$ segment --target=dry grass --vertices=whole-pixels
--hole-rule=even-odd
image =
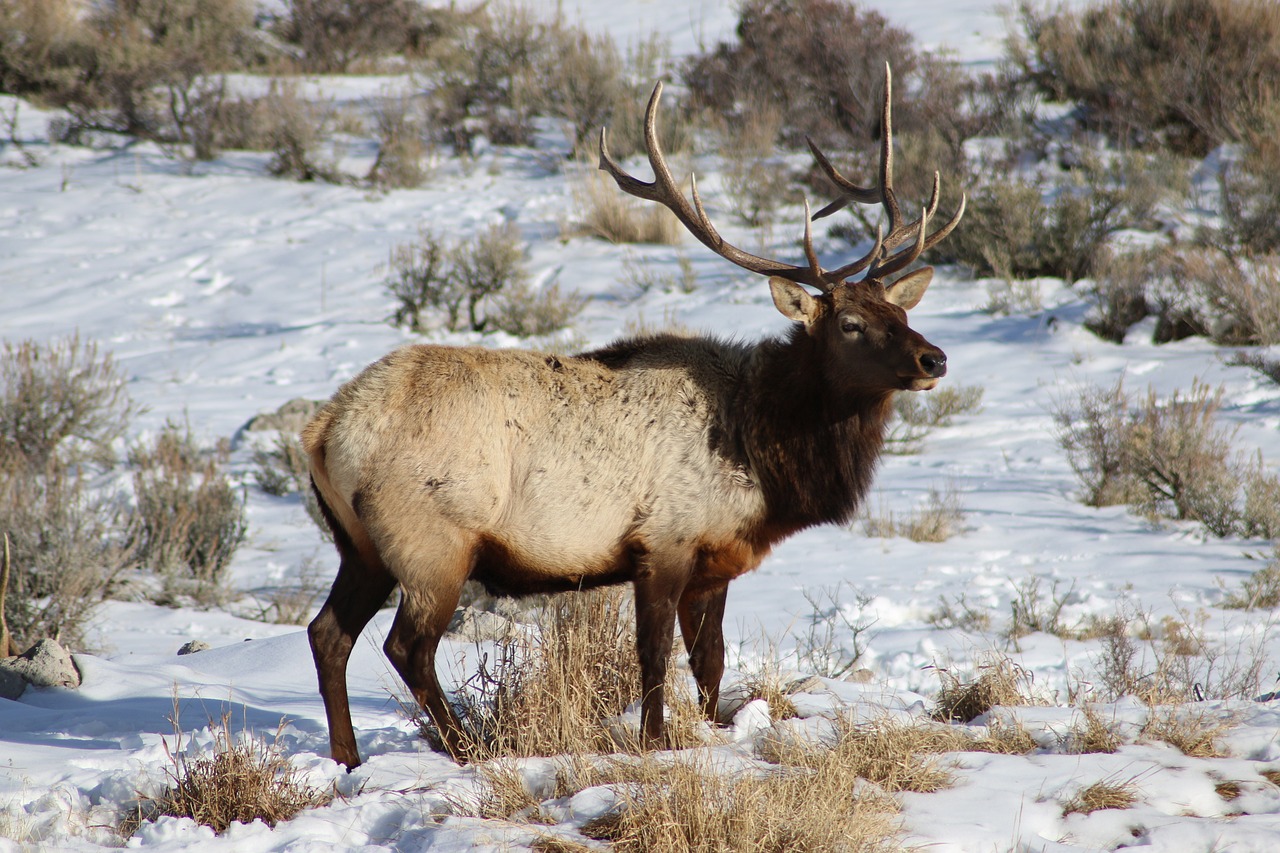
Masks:
[[[1219,738],[1231,725],[1230,721],[1216,718],[1208,712],[1189,706],[1170,706],[1153,706],[1140,732],[1140,738],[1149,742],[1153,741],[1167,743],[1191,758],[1216,758],[1225,756],[1218,743]]]
[[[1222,780],[1215,784],[1215,793],[1224,800],[1229,802],[1239,798],[1243,792],[1242,786],[1239,781],[1229,780]]]
[[[884,509],[877,515],[872,515],[869,507],[865,508],[861,521],[866,535],[882,538],[904,537],[914,542],[936,543],[945,541],[960,531],[965,517],[958,494],[952,485],[943,491],[931,488],[926,503],[917,509],[905,514],[895,514]]]
[[[183,735],[179,726],[175,699],[174,725],[175,737],[172,747],[166,740],[165,749],[171,765],[166,770],[170,785],[159,796],[144,798],[133,812],[121,824],[121,834],[126,838],[132,836],[142,822],[162,816],[188,817],[221,833],[236,822],[247,823],[260,819],[271,826],[292,818],[304,809],[325,805],[333,799],[333,793],[311,787],[284,754],[278,731],[273,741],[232,733],[229,710],[219,722],[209,721],[214,740],[210,751],[194,754],[183,746]]]
[[[1013,706],[1035,704],[1030,690],[1032,674],[1006,657],[997,657],[978,667],[979,675],[975,680],[965,682],[956,673],[941,667],[935,668],[941,683],[935,702],[934,720],[970,722],[997,706]]]
[[[663,763],[650,759],[625,766],[625,775],[613,786],[620,799],[617,810],[582,827],[583,835],[607,842],[620,851],[683,851],[700,850],[749,851],[844,850],[876,853],[899,850],[897,810],[892,798],[865,787],[857,787],[857,773],[833,760],[817,768],[790,768],[773,772],[728,774],[705,758],[696,757]]]
[[[457,692],[455,702],[468,737],[468,753],[476,762],[505,757],[610,752],[620,748],[638,751],[633,732],[623,731],[614,720],[640,698],[640,673],[635,648],[635,624],[631,594],[620,587],[547,596],[547,605],[534,615],[531,627],[514,626],[506,636],[495,641],[492,653],[483,659],[477,672]],[[684,681],[683,670],[671,662],[665,687],[669,740],[676,746],[702,743],[706,724]],[[417,723],[427,739],[439,743],[437,728],[410,703]]]
[[[1270,562],[1263,568],[1253,573],[1242,581],[1240,590],[1228,594],[1220,606],[1225,608],[1250,610],[1257,609],[1273,609],[1280,605],[1280,547],[1277,547]]]
[[[1103,719],[1094,705],[1084,704],[1079,710],[1064,738],[1066,751],[1071,754],[1114,754],[1124,742],[1113,724]]]
[[[571,190],[576,216],[562,225],[562,237],[592,236],[616,244],[639,243],[644,244],[677,245],[684,230],[673,214],[663,206],[637,199],[622,192],[609,176],[595,168],[583,164],[571,181]]]
[[[1063,805],[1063,817],[1075,813],[1088,815],[1096,811],[1110,809],[1128,809],[1137,801],[1137,790],[1132,782],[1114,783],[1103,780],[1092,784],[1080,790]]]

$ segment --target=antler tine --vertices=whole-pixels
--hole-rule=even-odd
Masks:
[[[830,278],[818,265],[813,254],[811,236],[806,235],[806,255],[809,265],[803,267],[791,265],[753,255],[726,242],[719,234],[707,216],[697,191],[696,181],[692,181],[692,205],[682,192],[666,164],[656,129],[656,114],[663,87],[658,81],[649,100],[645,117],[645,142],[648,159],[654,174],[654,181],[649,182],[638,179],[625,172],[612,158],[608,152],[606,131],[601,131],[599,168],[612,176],[620,189],[629,194],[662,204],[669,209],[692,235],[718,255],[747,270],[769,276],[777,276],[828,291],[839,281]],[[806,233],[809,219],[806,215]]]

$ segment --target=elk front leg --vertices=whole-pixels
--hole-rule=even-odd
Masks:
[[[700,704],[705,715],[711,722],[717,722],[719,691],[724,668],[723,618],[727,595],[727,583],[710,589],[686,590],[680,600],[678,612],[679,622],[691,669],[698,686]]]
[[[663,709],[664,705],[664,684],[674,631],[677,604],[686,582],[691,561],[658,562],[649,557],[639,571],[634,581],[637,628],[637,649],[641,674],[641,741],[644,748],[665,748]]]
[[[307,628],[330,733],[331,757],[351,770],[361,764],[351,719],[346,674],[349,658],[357,637],[392,592],[396,583],[393,577],[380,567],[371,568],[349,547],[343,548],[345,536],[334,533],[342,555],[340,567],[327,601]]]

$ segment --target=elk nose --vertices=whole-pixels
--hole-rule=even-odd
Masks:
[[[946,365],[947,361],[945,353],[940,350],[923,353],[919,358],[919,362],[921,367],[928,376],[932,378],[939,378],[945,376],[947,368]]]

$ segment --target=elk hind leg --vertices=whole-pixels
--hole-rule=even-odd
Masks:
[[[723,618],[727,595],[727,583],[710,589],[687,590],[680,600],[678,611],[679,622],[691,669],[698,687],[700,703],[705,716],[713,722],[717,721],[720,684],[724,670]]]
[[[384,644],[384,651],[420,706],[427,711],[439,730],[446,749],[455,760],[465,760],[467,739],[460,722],[440,685],[435,668],[435,658],[440,638],[447,628],[456,607],[469,567],[469,561],[446,561],[433,562],[437,568],[452,568],[449,563],[468,564],[460,571],[442,571],[434,573],[427,588],[411,588],[405,585],[401,603]]]
[[[359,555],[344,532],[335,527],[334,534],[342,560],[327,601],[307,628],[330,733],[331,757],[351,770],[360,764],[350,712],[346,673],[349,658],[356,639],[394,589],[396,581],[380,564],[371,565]]]

